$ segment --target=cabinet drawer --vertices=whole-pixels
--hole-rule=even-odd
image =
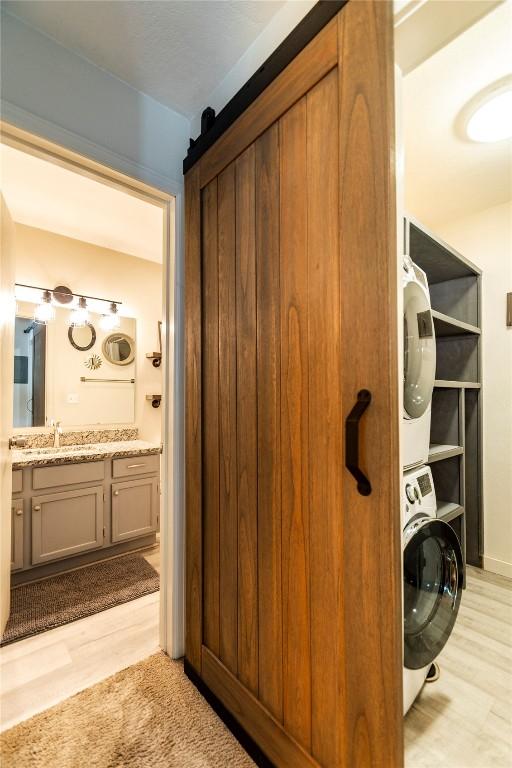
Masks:
[[[12,518],[11,541],[11,570],[14,571],[23,568],[23,513],[24,511],[23,500],[13,500],[12,505]]]
[[[112,542],[117,542],[135,538],[153,533],[157,530],[159,513],[159,505],[158,482],[156,478],[146,478],[112,484]]]
[[[104,461],[97,461],[95,462],[89,462],[38,468],[34,468],[32,474],[32,487],[34,490],[88,482],[102,481],[104,477]]]
[[[94,486],[88,488],[32,497],[32,564],[34,565],[67,557],[100,547],[103,543],[103,486]]]
[[[113,459],[113,477],[125,477],[150,473],[155,473],[159,472],[160,464],[160,458],[159,454],[137,456],[129,458]]]
[[[14,494],[21,493],[23,489],[23,474],[22,470],[14,470],[12,473],[12,493]]]

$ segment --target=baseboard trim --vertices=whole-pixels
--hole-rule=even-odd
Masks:
[[[194,685],[203,697],[216,713],[244,749],[259,768],[275,768],[274,764],[271,762],[252,738],[238,722],[200,677],[192,665],[185,658],[184,665],[184,670],[187,677]]]
[[[484,555],[483,558],[483,566],[484,570],[494,573],[498,575],[504,576],[512,579],[512,563],[493,558],[488,557]]]

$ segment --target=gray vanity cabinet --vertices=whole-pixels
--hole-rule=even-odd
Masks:
[[[67,557],[101,547],[103,543],[103,505],[103,485],[32,497],[32,555],[31,562],[35,565]]]
[[[23,567],[23,534],[24,530],[23,521],[24,508],[23,499],[13,499],[12,504],[12,524],[11,547],[11,571],[17,570]]]
[[[156,532],[158,524],[159,504],[159,497],[158,480],[155,476],[142,479],[134,479],[112,484],[112,542],[119,542],[147,535]]]
[[[116,456],[93,460],[30,466],[13,470],[12,534],[11,555],[12,584],[17,585],[86,565],[102,559],[155,545],[159,519],[160,493],[159,479],[160,454],[138,454],[130,457]]]

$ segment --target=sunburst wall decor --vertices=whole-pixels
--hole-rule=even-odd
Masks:
[[[100,368],[102,364],[102,360],[99,355],[93,353],[88,359],[84,361],[84,365],[91,370],[96,370]]]

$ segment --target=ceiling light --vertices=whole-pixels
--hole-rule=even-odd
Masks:
[[[493,86],[492,91],[483,92],[478,99],[478,106],[473,102],[473,111],[466,124],[467,136],[473,141],[487,143],[500,141],[512,137],[512,86],[509,81],[507,85],[497,88]]]
[[[55,316],[55,309],[52,305],[52,300],[50,290],[44,290],[40,303],[36,307],[34,313],[34,321],[40,324],[46,324],[49,322],[54,320]]]
[[[81,327],[87,325],[89,320],[89,313],[87,308],[86,299],[83,297],[79,297],[78,307],[71,312],[70,324],[75,327]]]
[[[120,319],[118,315],[118,311],[116,303],[112,302],[110,305],[110,313],[106,315],[103,315],[100,321],[100,326],[103,330],[110,331],[115,329],[119,327],[120,323]]]

